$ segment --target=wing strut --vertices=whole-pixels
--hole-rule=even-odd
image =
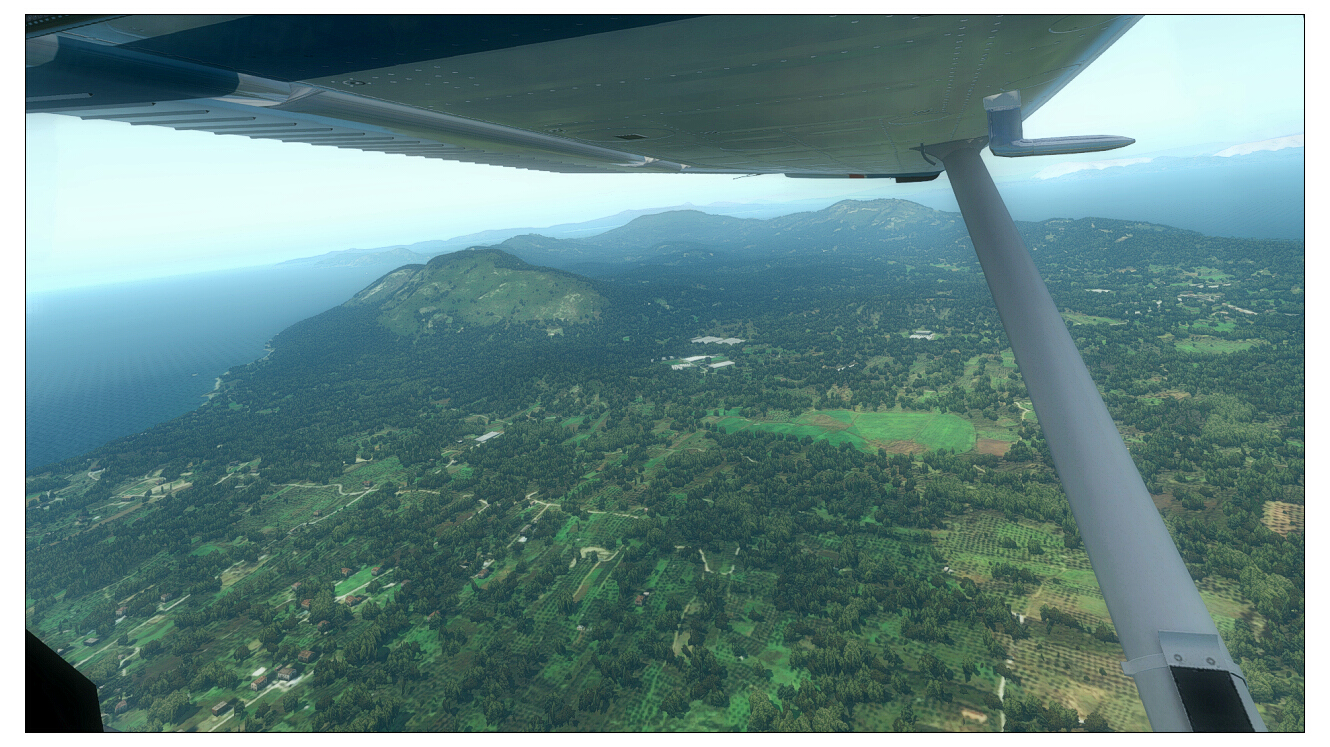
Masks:
[[[1128,661],[1122,667],[1133,678],[1154,731],[1266,731],[1238,666],[1232,660],[1029,253],[979,154],[990,137],[928,146],[928,152],[942,160],[1053,457],[1055,465]]]

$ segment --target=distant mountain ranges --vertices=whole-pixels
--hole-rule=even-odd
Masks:
[[[279,263],[279,267],[321,267],[398,266],[403,263],[427,261],[432,256],[474,247],[492,245],[520,235],[537,234],[552,238],[583,238],[626,225],[637,217],[683,210],[701,210],[696,206],[687,203],[683,205],[622,211],[614,215],[583,222],[560,224],[544,228],[529,227],[494,229],[443,240],[431,240],[396,246],[332,251],[316,256],[295,259]],[[714,203],[704,207],[708,214],[761,218],[768,218],[790,213],[800,207],[824,207],[831,199],[812,199],[793,202],[771,203]]]
[[[1209,156],[1142,156],[1056,164],[1030,179],[1004,182],[1001,186],[1009,208],[1018,220],[1096,217],[1146,221],[1214,235],[1253,238],[1300,239],[1304,236],[1303,153],[1300,135],[1228,147]],[[640,260],[647,255],[619,256],[613,250],[637,251],[649,243],[639,240],[640,233],[654,234],[656,243],[672,245],[647,252],[656,257],[699,250],[690,244],[712,245],[747,240],[790,242],[797,235],[808,235],[817,222],[832,219],[825,211],[852,204],[869,210],[883,202],[901,203],[905,200],[848,199],[826,208],[827,197],[783,203],[717,203],[700,208],[690,205],[632,210],[590,221],[537,228],[495,229],[449,239],[367,249],[348,249],[280,263],[281,267],[376,267],[386,270],[466,248],[498,245],[526,260],[568,269],[579,263],[583,272]],[[916,209],[956,210],[949,189],[911,194]],[[647,217],[692,213],[691,222],[675,218],[643,222]],[[934,214],[933,219],[954,224],[960,216],[956,212]],[[823,208],[814,212],[794,212],[801,208]]]

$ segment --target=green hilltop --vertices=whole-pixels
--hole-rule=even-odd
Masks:
[[[445,328],[518,322],[542,322],[573,323],[590,321],[598,317],[606,302],[586,280],[565,272],[532,265],[497,249],[476,248],[435,257],[424,265],[406,265],[380,278],[347,302],[347,306],[379,305],[381,324],[401,335],[410,336]]]

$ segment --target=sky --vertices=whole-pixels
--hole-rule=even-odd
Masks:
[[[777,175],[740,178],[711,175],[564,175],[455,163],[77,119],[55,115],[26,115],[26,279],[28,293],[277,262],[336,250],[404,244],[514,226],[542,226],[595,219],[629,209],[721,202],[782,201],[843,196],[904,198],[945,185],[945,179],[922,185],[790,179]],[[1300,16],[1147,16],[1024,124],[1027,137],[1109,133],[1137,138],[1137,144],[1111,154],[1015,159],[985,158],[997,181],[1045,178],[1086,165],[1161,154],[1186,155],[1213,154],[1236,145],[1298,135],[1304,131],[1303,20]]]

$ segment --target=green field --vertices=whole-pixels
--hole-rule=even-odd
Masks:
[[[955,415],[931,413],[858,413],[844,410],[811,411],[797,417],[791,422],[760,422],[737,416],[721,417],[717,426],[726,433],[750,429],[793,435],[798,437],[809,436],[816,440],[826,439],[835,445],[849,443],[862,451],[873,451],[882,447],[900,449],[903,441],[916,444],[927,450],[950,449],[958,453],[968,451],[974,447],[976,438],[973,426],[967,421]]]
[[[1073,322],[1075,324],[1112,324],[1115,320],[1103,317],[1084,314],[1076,312],[1062,312],[1061,316],[1067,321]]]
[[[1187,340],[1175,342],[1175,347],[1180,351],[1198,353],[1228,353],[1247,350],[1257,343],[1250,340],[1235,341],[1231,340],[1199,338],[1192,338]]]

